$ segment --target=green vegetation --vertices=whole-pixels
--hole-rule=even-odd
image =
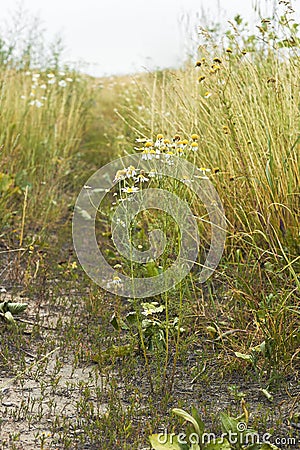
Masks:
[[[216,31],[202,30],[198,54],[181,69],[161,71],[129,77],[94,79],[61,64],[57,46],[40,53],[40,43],[29,38],[22,50],[4,36],[0,38],[0,331],[0,449],[150,449],[149,435],[153,449],[245,449],[296,448],[299,437],[299,370],[300,366],[299,243],[300,70],[298,26],[288,2],[280,2],[278,16],[258,20],[257,35],[248,34],[245,20],[237,16],[223,37],[222,45],[216,43]],[[100,289],[85,274],[77,262],[71,239],[71,220],[77,195],[89,176],[102,165],[121,156],[138,153],[149,159],[159,150],[159,155],[179,155],[199,167],[199,177],[208,177],[218,192],[224,206],[227,222],[227,238],[223,256],[217,269],[205,284],[198,283],[198,271],[210,242],[210,229],[203,206],[194,198],[189,186],[193,179],[178,181],[163,180],[131,168],[116,172],[117,184],[97,217],[97,236],[108,262],[121,273],[132,276],[153,277],[172,264],[178,252],[178,226],[166,213],[142,211],[129,226],[135,248],[148,249],[148,232],[161,228],[167,237],[166,250],[157,260],[143,265],[126,260],[115,249],[112,241],[111,218],[118,200],[130,198],[135,188],[141,191],[150,187],[169,189],[188,202],[199,223],[201,253],[189,276],[169,291],[146,300],[121,298]],[[218,440],[201,446],[159,446],[155,438],[162,429],[177,436],[182,426],[178,416],[188,421],[187,434],[203,432],[205,423]],[[236,428],[239,421],[248,424],[261,434],[270,433],[273,447],[268,444],[247,447],[244,441],[235,446],[218,438]],[[193,405],[191,416],[185,412]]]

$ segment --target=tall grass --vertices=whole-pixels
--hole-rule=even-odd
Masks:
[[[26,223],[34,225],[37,230],[49,224],[61,210],[61,199],[71,183],[75,157],[83,137],[88,113],[91,105],[92,91],[88,78],[69,68],[61,65],[57,48],[47,49],[49,58],[40,60],[36,48],[42,41],[28,40],[21,51],[12,38],[9,43],[3,36],[0,40],[0,114],[1,118],[0,129],[0,195],[1,227],[9,229],[14,221],[17,226],[24,199],[24,191],[28,188],[28,199]]]
[[[264,340],[267,349],[264,354],[268,367],[285,368],[298,356],[299,334],[299,279],[297,273],[299,269],[299,168],[300,146],[299,130],[300,78],[298,25],[293,19],[293,11],[286,1],[281,15],[258,20],[257,34],[245,35],[243,19],[238,15],[223,39],[223,45],[217,44],[212,33],[202,30],[203,43],[199,46],[197,55],[180,70],[166,70],[149,74],[136,82],[124,96],[122,111],[118,111],[126,125],[130,139],[134,136],[154,141],[158,132],[171,139],[176,133],[183,139],[189,139],[192,133],[199,134],[199,148],[196,153],[185,150],[184,156],[199,166],[211,169],[210,176],[223,202],[228,223],[228,234],[223,260],[209,284],[210,310],[206,320],[210,319],[219,327],[219,316],[230,318],[231,323],[220,325],[220,330],[233,327],[252,330],[225,344],[224,351],[228,357],[228,349],[245,351]],[[199,292],[192,280],[184,294],[192,303],[198,301]],[[228,304],[218,296],[221,291]],[[169,294],[170,305],[174,300]],[[196,212],[201,217],[200,208]]]
[[[245,242],[247,248],[255,243],[276,253],[283,245],[295,255],[299,229],[299,105],[300,97],[299,82],[300,76],[299,57],[295,47],[280,49],[268,40],[263,47],[260,36],[251,39],[251,51],[241,47],[236,35],[232,35],[227,47],[221,48],[211,44],[211,35],[207,44],[199,47],[198,61],[195,68],[196,58],[179,71],[165,71],[148,75],[133,94],[135,98],[125,110],[124,115],[135,133],[137,129],[141,137],[152,138],[157,131],[169,136],[179,133],[184,138],[188,138],[193,132],[199,134],[199,150],[195,157],[198,166],[212,169],[212,178],[223,200],[229,225],[228,252],[232,241],[242,249]],[[277,38],[280,44],[285,40]]]

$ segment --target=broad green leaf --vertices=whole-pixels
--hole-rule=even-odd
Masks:
[[[6,301],[0,303],[0,312],[5,313],[8,311],[12,314],[18,314],[22,312],[26,309],[28,305],[24,303],[14,303]]]
[[[183,444],[179,444],[177,436],[171,435],[165,435],[162,433],[158,434],[152,434],[149,438],[152,448],[152,449],[157,450],[188,450],[188,446]]]
[[[205,427],[204,422],[203,422],[197,409],[193,406],[192,405],[191,410],[193,418],[197,421],[200,431],[199,437],[202,437],[202,435],[204,431]]]
[[[239,352],[234,352],[236,357],[237,357],[244,360],[248,361],[252,361],[252,356],[249,354],[243,354]]]
[[[240,422],[240,420],[229,416],[228,414],[221,412],[220,414],[220,418],[222,427],[222,431],[227,434],[230,432],[238,433],[238,425]]]
[[[193,424],[195,430],[199,437],[201,437],[202,434],[200,428],[196,419],[188,413],[185,411],[179,408],[173,408],[172,411],[177,415],[181,417],[185,420],[188,421]]]
[[[10,323],[15,323],[15,321],[13,317],[13,316],[10,311],[8,311],[4,313],[4,316],[6,320]]]
[[[146,316],[162,312],[164,311],[165,307],[164,305],[159,305],[158,302],[154,302],[150,303],[142,303],[141,305],[143,308],[142,314]]]
[[[24,303],[9,303],[11,302],[7,303],[7,307],[10,312],[14,315],[18,314],[26,310],[28,304]]]
[[[138,317],[136,312],[134,311],[129,312],[126,316],[126,320],[130,325],[135,324],[138,322]]]

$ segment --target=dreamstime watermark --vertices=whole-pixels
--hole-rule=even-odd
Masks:
[[[216,444],[220,445],[226,442],[233,446],[240,445],[266,444],[273,445],[288,446],[299,444],[300,440],[293,437],[274,437],[269,433],[260,434],[250,429],[247,429],[247,424],[243,422],[239,422],[237,425],[237,432],[229,430],[228,433],[224,433],[219,436],[211,432],[205,432],[200,436],[196,433],[187,434],[183,432],[177,434],[173,433],[168,433],[166,429],[157,435],[158,441],[162,445],[175,443],[192,445],[193,444],[204,445],[209,444]]]
[[[155,261],[166,249],[166,237],[163,230],[157,229],[149,232],[149,249],[143,251],[133,245],[129,226],[140,212],[151,209],[165,212],[175,220],[180,232],[178,240],[180,246],[176,261],[162,273],[156,276],[143,278],[125,275],[119,272],[107,262],[98,244],[95,231],[97,215],[105,198],[119,181],[115,174],[130,167],[138,174],[151,174],[159,180],[169,178],[187,184],[195,200],[205,206],[207,213],[204,219],[210,226],[210,247],[199,273],[199,282],[204,283],[215,270],[221,258],[225,244],[226,230],[226,219],[222,203],[213,185],[207,176],[193,164],[182,158],[174,156],[170,159],[161,157],[145,161],[140,154],[126,156],[113,161],[101,168],[92,175],[80,192],[75,205],[73,220],[73,242],[80,263],[89,277],[101,287],[115,294],[126,297],[145,298],[165,292],[172,288],[190,272],[198,257],[200,240],[197,219],[186,201],[174,192],[165,189],[148,187],[144,183],[142,189],[133,189],[128,197],[120,201],[110,219],[111,223],[112,239],[117,252],[128,260],[136,263],[145,264],[150,261]]]

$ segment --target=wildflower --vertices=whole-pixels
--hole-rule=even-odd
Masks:
[[[182,147],[178,147],[177,150],[178,155],[181,156],[184,154],[184,149]]]
[[[223,125],[223,130],[224,134],[229,134],[230,132],[229,128],[227,128],[229,127],[225,125],[224,127]]]
[[[42,84],[41,86],[40,84],[40,88],[44,90],[48,88],[47,87],[46,84]]]
[[[165,155],[165,157],[167,161],[171,159],[170,158],[175,154],[171,151],[168,151]]]
[[[164,143],[167,147],[168,146],[171,144],[171,141],[168,139],[164,139]]]
[[[154,144],[155,147],[160,147],[163,143],[163,136],[162,134],[158,134],[156,140],[156,142]]]
[[[212,173],[215,174],[220,172],[220,169],[217,167],[216,167],[212,169]]]
[[[194,151],[198,151],[198,143],[194,141],[194,142],[191,143],[190,150]]]
[[[267,82],[268,84],[271,83],[276,83],[276,79],[272,77],[268,78]]]
[[[47,74],[47,77],[50,78],[50,79],[55,77],[56,76],[52,73]]]
[[[132,166],[130,166],[127,168],[125,174],[126,172],[126,175],[128,178],[133,177],[135,176],[137,172],[136,173],[136,169],[135,167],[131,165]]]
[[[157,174],[154,170],[150,170],[152,171],[148,172],[148,176],[151,178],[155,177]]]
[[[247,51],[246,50],[242,50],[242,54],[245,55],[247,54]]]
[[[220,58],[216,57],[212,60],[216,63],[221,64],[222,62],[222,60]]]
[[[118,222],[116,223],[120,225],[124,228],[126,228],[126,223],[119,218],[117,218],[116,222]]]
[[[208,179],[207,175],[206,174],[212,170],[202,167],[197,169],[203,174],[199,176],[195,176],[196,178],[207,179]]]
[[[54,78],[52,78],[48,80],[48,84],[52,85],[56,83],[56,79]]]
[[[184,146],[188,145],[188,140],[186,139],[185,138],[182,142],[183,147]]]
[[[33,100],[29,103],[30,105],[31,106],[37,106],[35,107],[39,108],[43,106],[43,103],[36,99],[37,100]]]
[[[146,160],[151,159],[150,156],[150,151],[148,149],[144,149],[142,153],[142,160]]]
[[[117,276],[114,276],[112,281],[108,283],[108,286],[112,285],[115,286],[120,285],[122,282],[121,278]]]
[[[195,65],[195,67],[200,67],[202,63],[201,61],[197,61]]]
[[[113,181],[116,182],[123,180],[126,178],[126,170],[124,169],[122,170],[118,170]]]
[[[153,147],[153,143],[151,141],[147,141],[145,144],[145,147],[148,148]]]
[[[226,47],[226,52],[231,54],[232,52],[232,50],[229,46],[227,49]]]
[[[58,84],[60,87],[66,87],[67,85],[66,81],[64,80],[60,80]]]
[[[212,64],[211,68],[210,73],[215,73],[220,70],[220,66],[217,64]]]
[[[39,73],[36,73],[32,74],[32,77],[33,81],[34,81],[40,77],[40,74]]]
[[[193,181],[189,178],[190,177],[184,176],[183,177],[180,181],[183,183],[188,184],[189,184]]]
[[[146,149],[143,150],[142,155],[142,159],[145,160],[151,160],[155,158],[158,159],[160,158],[160,150],[158,149],[154,150],[152,147],[150,150],[146,148]]]
[[[194,141],[198,140],[199,138],[198,134],[195,134],[195,133],[191,135],[191,139]]]
[[[158,150],[151,149],[150,152],[151,155],[157,159],[161,158],[160,157],[160,150],[156,149]]]
[[[175,137],[174,135],[173,140],[174,142],[182,140],[181,139],[181,138],[179,134],[175,134]]]
[[[149,177],[148,179],[143,173],[140,173],[135,179],[136,181],[141,183],[149,181]]]
[[[205,80],[205,76],[203,75],[199,77],[198,80],[199,83]]]
[[[25,98],[26,100],[26,96],[25,95],[21,95],[21,97],[20,98],[24,100]]]
[[[74,81],[72,78],[67,77],[66,80],[66,81],[70,83]]]
[[[128,194],[135,193],[139,191],[139,188],[134,186],[130,187],[122,188],[122,191]]]
[[[207,92],[204,94],[204,98],[206,98],[206,99],[212,96],[212,93],[211,92]]]

